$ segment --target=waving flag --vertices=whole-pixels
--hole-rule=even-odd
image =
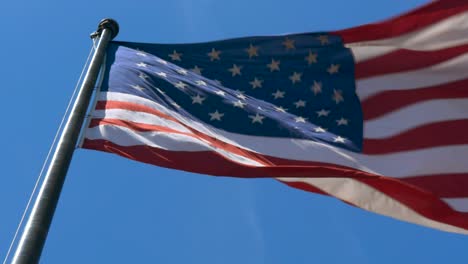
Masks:
[[[451,232],[468,233],[468,55],[468,4],[464,1],[447,0],[435,2],[399,17],[383,22],[335,32],[308,33],[268,37],[251,37],[193,44],[148,44],[124,42],[114,42],[109,46],[105,76],[82,144],[84,148],[106,151],[150,164],[210,175],[242,177],[272,177],[296,188],[332,196],[364,209],[403,220]]]

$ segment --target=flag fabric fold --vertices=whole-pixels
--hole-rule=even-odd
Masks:
[[[291,187],[335,197],[360,208],[402,220],[455,233],[468,234],[468,126],[468,4],[463,1],[449,0],[434,2],[390,20],[334,32],[307,33],[264,37],[250,37],[192,44],[149,44],[125,42],[110,42],[107,55],[107,69],[84,135],[83,148],[105,151],[150,164],[209,175],[241,177],[264,177],[275,178]]]

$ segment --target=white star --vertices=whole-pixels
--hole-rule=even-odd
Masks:
[[[294,72],[293,75],[289,76],[289,78],[292,82],[294,84],[297,82],[301,82],[301,79],[302,73],[300,73]]]
[[[313,53],[310,49],[309,51],[309,54],[303,59],[305,60],[309,63],[307,64],[310,65],[314,63],[317,63],[317,53]]]
[[[139,67],[143,67],[145,68],[149,65],[145,64],[147,63],[142,62],[135,64]]]
[[[321,111],[316,111],[316,112],[318,116],[318,117],[325,116],[329,116],[327,115],[331,112],[330,111],[323,109],[319,110]]]
[[[345,141],[346,139],[340,136],[334,138],[334,142],[345,143]]]
[[[312,92],[313,90],[314,95],[318,95],[317,94],[322,92],[322,83],[320,82],[314,81],[313,87],[312,85],[311,88]]]
[[[238,66],[235,64],[233,64],[233,67],[228,69],[228,71],[230,71],[231,72],[233,77],[237,75],[241,75],[241,70],[242,66]]]
[[[307,118],[301,117],[300,116],[295,118],[295,122],[299,123],[300,122],[305,123]]]
[[[259,88],[263,87],[262,86],[263,80],[258,79],[255,77],[253,81],[249,82],[252,87],[252,89]]]
[[[205,82],[201,80],[197,80],[196,83],[197,85],[202,86],[206,86],[206,82]]]
[[[327,35],[320,35],[318,38],[322,45],[328,44],[329,43],[329,39]]]
[[[323,128],[319,126],[320,127],[316,127],[314,130],[315,132],[320,133],[325,133],[326,131],[327,130]]]
[[[175,102],[170,103],[177,108],[181,108],[180,105],[179,105]]]
[[[162,64],[167,65],[167,61],[163,60],[158,58],[157,60],[156,58],[156,61]]]
[[[236,107],[243,108],[246,103],[245,103],[240,100],[236,101],[235,101],[233,105]]]
[[[338,126],[344,125],[348,125],[349,120],[346,119],[342,117],[341,119],[336,120]]]
[[[145,90],[145,88],[138,85],[131,85],[131,87],[137,90],[141,91]]]
[[[142,52],[143,51],[138,51],[136,54],[140,56],[146,57],[147,56],[146,53]]]
[[[247,54],[248,52],[249,58],[250,59],[255,56],[258,56],[258,46],[253,46],[251,43],[248,49],[246,49]]]
[[[283,91],[278,90],[274,93],[271,94],[274,96],[274,99],[283,98],[284,98],[285,92]]]
[[[305,107],[306,103],[306,101],[300,100],[296,101],[298,102],[294,102],[294,103],[296,107],[296,108]]]
[[[163,72],[156,72],[157,75],[164,78],[167,78],[167,74]]]
[[[332,75],[333,74],[335,74],[339,72],[340,64],[331,64],[329,68],[327,70],[328,73]]]
[[[295,40],[292,40],[288,38],[287,37],[283,43],[282,41],[282,45],[284,45],[287,51],[291,49],[295,49]]]
[[[210,61],[219,60],[220,60],[219,54],[220,56],[221,51],[217,51],[216,49],[212,48],[211,52],[210,52],[206,54],[210,57]]]
[[[173,50],[173,53],[168,55],[173,61],[181,61],[181,59],[182,53],[177,53],[177,51],[175,50]]]
[[[211,122],[212,120],[216,120],[221,121],[221,119],[224,115],[224,113],[219,113],[217,109],[215,112],[211,113],[208,114],[212,117],[210,117]]]
[[[344,99],[342,95],[342,91],[340,90],[338,90],[334,89],[334,93],[332,97],[332,98],[335,102],[336,104],[340,104],[339,103],[344,101]]]
[[[145,80],[150,77],[144,73],[140,72],[138,77]]]
[[[187,73],[187,70],[181,68],[176,70],[177,72],[178,73],[182,75],[187,75],[188,71]]]
[[[191,98],[192,100],[192,104],[198,104],[202,105],[204,100],[207,98],[201,97],[198,93],[196,96],[192,96]]]
[[[267,64],[267,66],[270,70],[271,72],[276,71],[280,71],[279,64],[280,66],[280,60],[276,61],[273,58],[270,64]]]
[[[214,93],[216,94],[224,97],[225,96],[225,92],[220,90],[218,90]]]
[[[278,112],[286,113],[287,109],[284,108],[280,106],[281,107],[276,107],[275,105],[275,110]]]
[[[255,116],[251,115],[249,115],[249,119],[250,118],[252,119],[252,123],[257,123],[257,122],[261,124],[263,124],[263,120],[265,117],[256,113],[256,115]]]
[[[199,66],[195,65],[194,68],[190,69],[191,71],[199,75],[201,75],[201,73],[203,69],[198,67]]]
[[[174,84],[174,85],[176,88],[185,89],[185,87],[188,85],[180,81]]]
[[[241,99],[244,100],[246,99],[246,97],[241,90],[240,92],[239,90],[239,94],[236,95],[236,97]]]

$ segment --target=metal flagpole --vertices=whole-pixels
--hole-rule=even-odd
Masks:
[[[111,19],[105,19],[101,21],[95,34],[100,37],[96,50],[92,58],[91,62],[61,136],[45,177],[38,194],[17,248],[14,255],[12,264],[23,264],[38,263],[47,235],[67,172],[80,132],[85,116],[99,72],[101,65],[103,62],[107,45],[118,33],[119,29],[117,22]]]

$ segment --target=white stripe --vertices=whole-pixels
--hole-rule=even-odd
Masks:
[[[371,41],[348,43],[346,46],[351,48],[357,62],[361,62],[368,59],[386,54],[394,50],[400,49],[421,50],[436,50],[451,47],[468,43],[468,36],[466,33],[468,30],[468,12],[464,12],[447,18],[436,23],[431,24],[419,30],[396,37]],[[373,46],[382,47],[381,49],[375,48],[368,50],[368,48]]]
[[[104,139],[121,146],[140,146],[142,145],[172,151],[188,151],[192,152],[201,151],[211,151],[216,152],[225,157],[235,162],[251,166],[264,166],[261,163],[233,153],[217,148],[202,140],[186,135],[163,132],[136,132],[125,127],[109,125],[103,125],[92,128],[88,128],[85,133],[85,138],[91,140]]]
[[[125,127],[110,125],[100,125],[95,127],[86,129],[85,137],[90,140],[105,139],[121,146],[126,146],[145,145],[166,150],[181,151],[203,151],[211,149],[208,144],[193,136],[181,134],[154,131],[148,132],[137,132]]]
[[[447,121],[464,119],[468,119],[468,99],[443,99],[427,101],[405,107],[373,120],[365,121],[364,126],[364,137],[367,139],[376,139],[385,138],[399,134],[407,130],[426,124]]]
[[[92,113],[92,118],[99,118],[116,119],[135,122],[152,125],[159,126],[167,127],[177,131],[187,133],[191,133],[191,131],[185,127],[178,123],[149,113],[133,111],[121,109],[107,109],[105,110],[94,110]]]
[[[344,45],[350,48],[352,53],[354,57],[355,63],[358,63],[371,59],[387,54],[396,50],[398,50],[398,48],[393,46],[373,46],[369,45],[363,46],[354,46],[350,47],[349,45]]]
[[[261,137],[242,135],[228,132],[217,129],[206,124],[201,124],[194,121],[182,118],[180,115],[144,98],[118,93],[107,93],[106,97],[118,101],[125,100],[132,103],[143,104],[150,107],[159,108],[159,110],[184,122],[185,124],[222,141],[239,147],[240,148],[266,155],[285,159],[320,162],[340,165],[386,176],[400,178],[422,175],[429,175],[447,173],[464,173],[468,172],[468,164],[465,157],[468,156],[468,145],[464,145],[433,148],[381,155],[365,155],[360,153],[356,153],[333,147],[329,145],[308,140],[281,138]]]
[[[400,90],[419,89],[468,78],[468,54],[462,55],[432,66],[425,68],[412,71],[382,75],[358,80],[356,83],[356,92],[361,100],[362,101],[378,93],[389,90]]]
[[[98,96],[98,101],[110,101],[125,102],[136,103],[140,105],[146,106],[167,114],[169,113],[167,108],[155,102],[145,98],[131,94],[122,93],[118,92],[101,92]]]
[[[384,175],[389,177],[402,178],[421,175],[430,175],[450,173],[468,173],[468,162],[465,161],[468,154],[468,145],[441,147],[379,155],[367,155],[348,151],[312,141],[280,138],[253,137],[224,132],[222,135],[256,152],[264,155],[293,160],[320,162],[345,166],[376,174]]]
[[[443,198],[442,200],[444,201],[453,209],[460,212],[468,212],[468,198]]]
[[[446,231],[464,234],[468,234],[468,230],[439,222],[429,219],[419,214],[407,206],[400,202],[370,186],[349,178],[279,178],[279,180],[287,182],[303,182],[316,187],[327,193],[340,199],[351,203],[363,209],[409,222],[418,224]]]

